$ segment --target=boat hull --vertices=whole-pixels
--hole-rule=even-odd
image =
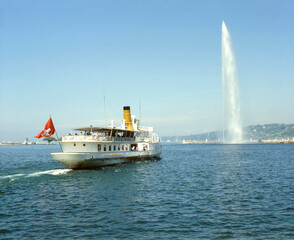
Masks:
[[[140,151],[142,152],[134,151],[119,153],[106,153],[108,154],[100,153],[72,153],[68,152],[66,153],[62,152],[56,153],[51,153],[52,159],[56,161],[60,162],[66,165],[72,169],[86,169],[97,168],[106,166],[110,166],[120,164],[127,163],[135,161],[140,161],[150,159],[158,159],[161,151]]]

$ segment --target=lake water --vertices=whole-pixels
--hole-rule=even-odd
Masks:
[[[163,145],[162,159],[158,161],[148,161],[105,168],[98,170],[69,170],[57,162],[51,161],[50,152],[59,151],[59,146],[0,146],[0,239],[200,239],[294,239],[294,144],[226,145],[170,145]]]

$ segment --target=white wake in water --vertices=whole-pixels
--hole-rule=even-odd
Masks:
[[[23,177],[37,177],[43,175],[61,175],[66,174],[71,171],[73,170],[69,169],[53,169],[55,170],[42,171],[30,173],[24,174],[14,174],[10,175],[0,176],[0,179],[13,179]]]

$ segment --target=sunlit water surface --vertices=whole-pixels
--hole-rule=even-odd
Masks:
[[[164,145],[161,161],[148,161],[105,168],[98,170],[70,170],[50,159],[50,152],[59,151],[58,146],[0,146],[0,239],[196,239],[200,238],[211,239],[224,239],[228,238],[245,239],[294,239],[293,223],[294,171],[294,144],[277,144],[275,145]]]

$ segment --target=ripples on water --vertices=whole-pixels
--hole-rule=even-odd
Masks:
[[[293,222],[293,200],[294,144],[282,145],[164,145],[161,161],[148,161],[105,168],[98,170],[83,170],[77,171],[66,169],[60,164],[50,159],[50,152],[58,151],[58,146],[0,146],[0,239],[159,239],[223,239],[227,238],[246,239],[294,239]]]

